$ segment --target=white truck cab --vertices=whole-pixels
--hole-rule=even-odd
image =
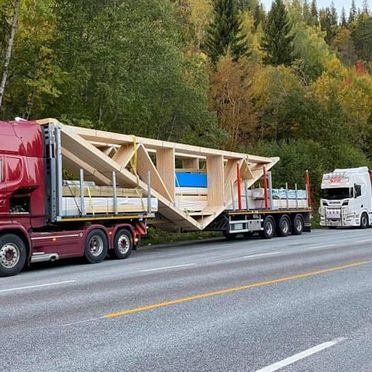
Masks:
[[[372,224],[372,194],[370,173],[367,167],[358,167],[360,168],[340,169],[336,169],[332,172],[323,175],[321,187],[320,214],[320,225],[330,227],[357,227],[366,228]]]

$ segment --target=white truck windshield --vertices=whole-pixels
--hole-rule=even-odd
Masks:
[[[327,189],[322,189],[321,192],[321,196],[323,199],[332,200],[339,200],[353,197],[353,188],[329,188]]]

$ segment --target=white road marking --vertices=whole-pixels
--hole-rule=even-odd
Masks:
[[[240,258],[254,258],[261,257],[265,256],[278,254],[282,252],[278,251],[274,251],[272,252],[263,253],[248,255],[243,256]]]
[[[64,281],[51,283],[47,283],[38,285],[29,286],[13,288],[6,289],[0,290],[0,293],[10,292],[15,291],[29,289],[40,288],[50,286],[56,286],[66,284],[74,283],[77,281],[75,280],[71,280],[67,281]]]
[[[308,246],[308,248],[313,249],[318,249],[327,248],[336,247],[336,246],[334,243],[333,245],[331,244],[327,245],[318,245]]]
[[[341,337],[331,341],[323,343],[311,348],[275,363],[258,370],[255,372],[273,372],[292,364],[298,361],[308,357],[314,354],[331,347],[347,339],[346,338]]]
[[[186,264],[170,266],[155,268],[140,270],[140,272],[144,272],[157,271],[171,269],[175,268],[186,267],[196,265],[196,263],[188,263],[190,264]]]
[[[361,240],[354,242],[357,243],[372,242],[372,239],[364,239],[366,240]]]
[[[106,318],[102,316],[101,317],[88,319],[79,321],[72,322],[70,323],[66,323],[58,325],[57,326],[60,327],[64,327],[76,325],[78,324],[92,322],[92,321],[105,320]],[[53,326],[55,326],[57,325],[53,324]]]

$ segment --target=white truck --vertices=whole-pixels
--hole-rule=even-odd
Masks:
[[[358,167],[360,168],[336,169],[330,173],[324,174],[321,185],[320,216],[320,225],[331,228],[342,227],[355,227],[366,228],[372,224],[372,201],[371,174],[367,167]]]

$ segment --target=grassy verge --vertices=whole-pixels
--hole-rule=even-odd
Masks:
[[[208,231],[196,232],[174,233],[162,231],[150,226],[148,230],[148,234],[147,237],[143,238],[142,243],[143,246],[176,242],[194,240],[199,240],[217,237],[222,237],[222,233],[218,232],[212,232]]]

